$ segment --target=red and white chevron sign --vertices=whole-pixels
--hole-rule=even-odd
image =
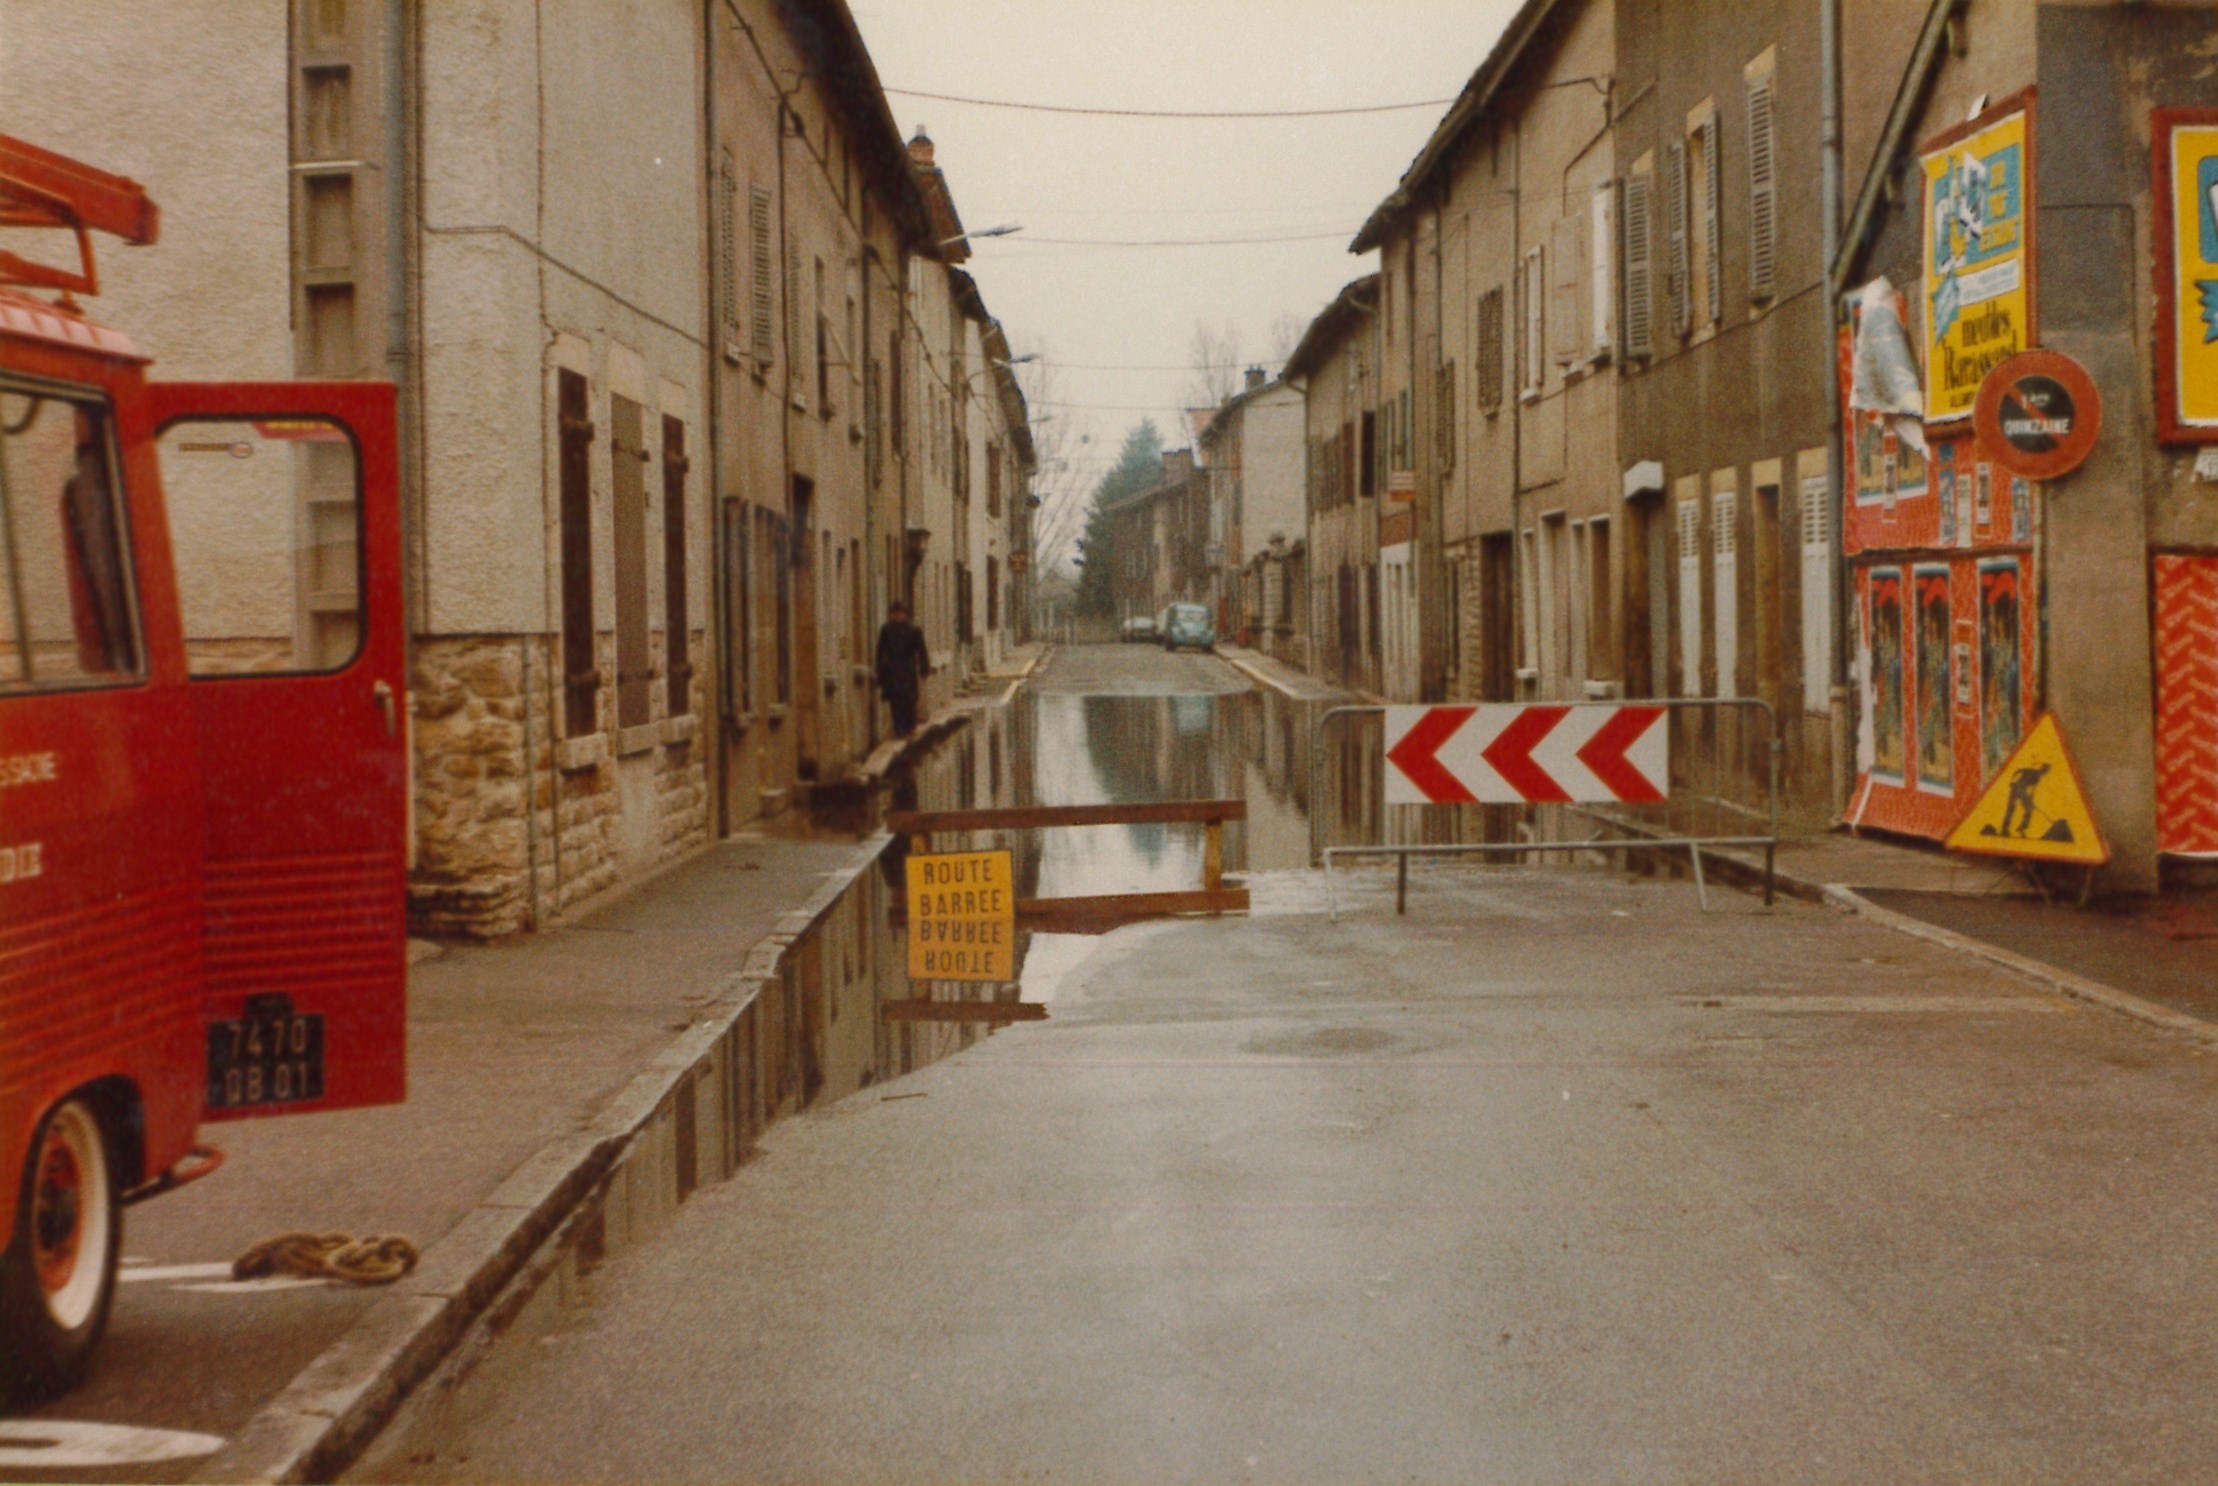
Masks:
[[[1663,724],[1666,708],[1642,704],[1583,703],[1387,707],[1385,711],[1385,801],[1389,804],[1459,804],[1657,802],[1667,798],[1669,774],[1669,728]]]

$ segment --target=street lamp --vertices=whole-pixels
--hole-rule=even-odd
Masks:
[[[935,250],[970,241],[1008,236],[1023,230],[1021,224],[1002,224],[990,228],[958,234],[941,241],[935,245]]]

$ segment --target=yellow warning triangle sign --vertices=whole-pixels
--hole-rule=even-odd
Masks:
[[[2108,862],[2110,853],[2094,820],[2081,782],[2054,714],[2044,714],[1989,784],[1977,803],[1946,839],[1948,849],[1974,853],[2095,866]]]

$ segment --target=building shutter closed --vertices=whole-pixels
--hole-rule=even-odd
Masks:
[[[1811,714],[1825,714],[1829,709],[1830,673],[1830,644],[1834,607],[1834,586],[1830,539],[1831,525],[1829,479],[1825,474],[1805,475],[1800,484],[1801,598],[1804,709]]]
[[[1646,175],[1635,175],[1624,180],[1623,231],[1623,298],[1624,354],[1629,360],[1653,358],[1652,183]]]
[[[1678,694],[1684,697],[1701,694],[1702,602],[1700,533],[1701,511],[1699,499],[1683,496],[1674,508],[1676,517],[1680,656],[1680,684]]]
[[[1567,366],[1576,361],[1584,341],[1580,324],[1582,244],[1581,237],[1584,224],[1577,214],[1558,218],[1551,226],[1548,249],[1550,260],[1548,311],[1546,331],[1547,343],[1557,364]]]
[[[1675,137],[1666,143],[1662,185],[1667,237],[1666,291],[1671,313],[1672,334],[1684,337],[1691,328],[1691,297],[1689,279],[1689,221],[1686,148],[1683,140]]]
[[[1504,366],[1503,321],[1503,290],[1497,285],[1481,297],[1478,305],[1476,391],[1478,406],[1484,411],[1498,410],[1503,400]]]
[[[1755,301],[1768,301],[1776,293],[1777,185],[1776,138],[1771,75],[1762,73],[1747,80],[1750,206],[1750,296]]]
[[[768,368],[775,360],[774,282],[774,261],[772,243],[772,193],[767,188],[755,186],[750,189],[749,216],[750,252],[751,325],[753,354],[759,370]]]
[[[1712,535],[1716,669],[1713,694],[1723,697],[1737,696],[1738,629],[1737,494],[1729,489],[1712,493]]]
[[[1720,133],[1719,120],[1714,117],[1702,130],[1706,182],[1702,206],[1705,223],[1704,249],[1707,259],[1705,277],[1705,314],[1707,322],[1714,325],[1722,319],[1722,280]]]

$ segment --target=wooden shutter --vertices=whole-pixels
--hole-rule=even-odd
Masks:
[[[585,377],[567,369],[558,372],[559,460],[565,737],[582,737],[597,730],[596,705],[600,679],[595,642],[589,449],[597,431],[588,411],[588,385]]]
[[[751,326],[753,353],[758,369],[767,369],[775,360],[774,281],[774,259],[772,243],[772,193],[767,188],[755,186],[750,189],[749,216],[750,252]]]
[[[1671,329],[1674,335],[1685,336],[1691,330],[1691,289],[1689,281],[1689,217],[1686,144],[1683,139],[1674,137],[1665,143],[1663,185],[1667,237],[1666,290],[1671,312]]]
[[[1652,237],[1652,182],[1643,174],[1625,179],[1622,217],[1623,353],[1629,359],[1648,359],[1654,356]]]
[[[1579,215],[1565,215],[1551,223],[1549,246],[1548,309],[1545,335],[1555,363],[1566,366],[1576,361],[1583,338],[1580,328],[1580,268],[1582,257],[1581,234],[1585,225]]]
[[[1747,91],[1750,209],[1750,292],[1752,300],[1763,301],[1772,298],[1776,291],[1777,181],[1776,143],[1772,77],[1767,73],[1748,78]]]
[[[689,460],[685,450],[684,422],[666,414],[662,419],[664,587],[665,603],[666,717],[691,715],[690,616],[686,527],[686,497]]]
[[[1497,410],[1503,401],[1504,361],[1503,324],[1503,290],[1496,285],[1479,300],[1477,333],[1478,353],[1475,374],[1477,401],[1480,408],[1490,411]]]
[[[741,312],[738,289],[737,199],[738,187],[733,160],[729,150],[721,153],[716,188],[717,259],[715,265],[721,350],[727,361],[737,364],[744,355],[741,343]]]
[[[1612,182],[1602,182],[1589,192],[1589,219],[1585,242],[1586,252],[1583,267],[1583,306],[1586,318],[1583,354],[1591,361],[1609,358],[1615,345],[1614,315],[1615,285],[1614,265],[1615,191]]]
[[[1451,359],[1436,369],[1435,429],[1437,465],[1441,474],[1453,473],[1456,461],[1455,380],[1455,362]]]
[[[1702,146],[1706,166],[1705,198],[1702,206],[1705,217],[1705,315],[1708,323],[1717,324],[1722,318],[1721,165],[1719,118],[1713,117],[1702,129]]]
[[[1826,714],[1830,705],[1830,642],[1834,608],[1834,583],[1831,556],[1830,481],[1825,474],[1805,475],[1800,483],[1801,575],[1801,598],[1804,710],[1813,714]]]
[[[617,394],[611,394],[611,460],[616,614],[618,726],[635,728],[652,720],[651,687],[652,664],[648,627],[649,600],[647,582],[645,464],[650,457],[645,441],[643,405]]]

